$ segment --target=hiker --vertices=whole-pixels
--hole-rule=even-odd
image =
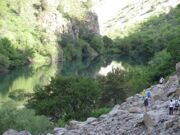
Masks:
[[[174,110],[178,110],[179,106],[180,106],[179,101],[177,98],[174,103]]]
[[[160,84],[163,84],[164,80],[164,78],[162,76],[159,81]]]
[[[146,96],[149,98],[151,98],[151,92],[149,88],[146,90]]]
[[[173,113],[174,103],[172,99],[171,98],[169,105],[169,115],[173,115]]]
[[[141,94],[143,98],[143,101],[145,99],[146,95],[146,90],[144,89],[141,93]]]
[[[150,108],[152,101],[152,97],[151,99],[152,95],[149,87],[146,91],[146,96],[148,99],[148,105]]]
[[[147,108],[149,103],[148,102],[148,97],[145,97],[144,104],[145,108],[145,112],[147,112]]]

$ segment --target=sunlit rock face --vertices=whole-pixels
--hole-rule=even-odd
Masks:
[[[49,6],[52,6],[57,8],[59,4],[59,0],[45,0]]]
[[[176,7],[180,2],[179,0],[92,0],[94,5],[92,9],[95,13],[96,12],[99,18],[99,20],[100,30],[101,34],[105,35],[112,32],[117,29],[121,30],[129,28],[133,24],[135,24],[143,21],[150,17],[155,15],[159,15],[163,13],[168,13],[171,9]]]

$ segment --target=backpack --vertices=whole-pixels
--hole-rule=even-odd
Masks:
[[[175,102],[175,107],[179,107],[179,104],[177,99]]]
[[[149,91],[147,91],[147,97],[150,98],[151,96],[151,92]]]

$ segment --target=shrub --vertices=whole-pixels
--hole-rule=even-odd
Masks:
[[[94,117],[98,117],[102,115],[103,114],[105,114],[111,111],[111,108],[103,107],[105,108],[99,108],[92,111],[91,116]]]
[[[65,77],[59,76],[55,79],[52,79],[51,84],[42,88],[37,88],[33,96],[29,101],[27,106],[36,110],[38,114],[43,114],[52,117],[56,120],[61,119],[67,121],[70,119],[75,119],[80,120],[84,119],[88,116],[89,116],[92,110],[96,108],[96,102],[98,101],[99,95],[99,87],[96,81],[90,78],[72,77]]]
[[[15,129],[19,131],[26,130],[30,131],[31,133],[35,135],[39,134],[43,134],[47,133],[47,131],[51,129],[51,124],[45,116],[36,116],[34,111],[33,110],[25,109],[17,109],[14,107],[10,106],[6,104],[7,105],[1,106],[0,111],[0,134],[1,134],[10,128]]]
[[[98,80],[101,86],[102,92],[100,104],[103,106],[110,106],[110,107],[116,104],[120,103],[125,100],[125,99],[127,95],[127,91],[128,87],[126,81],[127,83],[127,74],[126,72],[121,70],[117,68],[118,69],[112,69],[114,70],[106,75],[108,76],[100,76],[99,75]]]
[[[175,39],[169,43],[167,50],[171,55],[173,60],[174,60],[175,63],[180,61],[180,39],[178,38],[176,39]]]
[[[102,53],[104,50],[104,44],[102,39],[101,36],[97,35],[94,35],[94,36],[91,41],[90,44],[93,49],[97,51],[95,52]]]

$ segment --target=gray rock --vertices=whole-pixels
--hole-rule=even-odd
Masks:
[[[26,131],[21,131],[17,134],[20,135],[31,135],[31,133],[30,132],[25,130]]]
[[[67,130],[68,129],[62,128],[56,128],[58,127],[54,128],[54,135],[64,135],[64,134]]]
[[[153,122],[149,114],[147,113],[145,113],[143,119],[143,121],[148,131],[148,134],[152,134],[153,132]]]
[[[176,72],[178,79],[180,85],[180,62],[176,64]]]
[[[144,111],[140,108],[138,107],[137,107],[132,107],[128,109],[129,113],[140,113]]]
[[[11,129],[7,130],[4,134],[3,132],[3,135],[19,135],[17,131],[13,129]]]

